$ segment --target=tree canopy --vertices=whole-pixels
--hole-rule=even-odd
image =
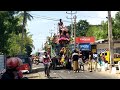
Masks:
[[[88,24],[90,23],[86,20],[79,20],[76,25],[76,37],[87,36],[93,36],[97,39],[95,40],[104,39],[108,39],[108,20],[106,21],[102,21],[100,25],[94,25]],[[112,27],[113,35],[113,39],[116,39],[114,40],[120,39],[120,11],[115,14],[115,18],[112,17]],[[71,31],[71,26],[70,25],[68,26],[70,33]]]
[[[13,56],[17,54],[20,54],[20,49],[22,41],[21,39],[22,31],[22,25],[23,19],[20,17],[19,16],[18,11],[0,11],[0,53],[3,53],[4,54]],[[32,36],[33,35],[27,34],[27,30],[25,29],[26,34],[25,32],[26,39],[25,37],[24,40],[24,44],[23,49],[24,47],[23,53],[25,54],[27,53],[26,48],[26,46],[30,46],[32,49],[33,45]]]

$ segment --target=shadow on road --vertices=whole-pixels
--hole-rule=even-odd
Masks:
[[[51,67],[51,71],[52,70],[70,70],[65,68],[67,67],[57,67],[54,69]],[[72,70],[72,69],[71,68],[71,70]]]
[[[39,72],[45,71],[44,70],[44,68],[37,68],[32,70],[32,74]]]
[[[38,78],[38,76],[30,76],[27,78],[33,79]]]
[[[59,77],[51,77],[51,76],[47,79],[57,79]]]

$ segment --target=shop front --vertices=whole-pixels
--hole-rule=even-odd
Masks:
[[[82,54],[83,61],[84,60],[89,59],[89,52],[96,53],[97,50],[95,49],[97,48],[95,44],[94,45],[95,41],[95,38],[93,37],[76,37],[76,44],[77,44],[80,46],[78,47]]]

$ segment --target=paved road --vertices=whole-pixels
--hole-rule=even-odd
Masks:
[[[111,74],[107,72],[89,72],[86,70],[83,72],[75,73],[71,70],[51,70],[50,77],[51,75],[50,79],[119,79],[120,77],[120,75],[117,75]],[[28,74],[23,75],[27,77],[30,79],[46,79],[48,78],[44,77],[44,73],[43,64],[38,64],[40,65],[33,65],[33,73],[29,74]]]

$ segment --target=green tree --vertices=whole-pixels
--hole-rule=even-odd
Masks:
[[[21,45],[21,39],[22,33],[21,35],[22,31],[22,19],[23,21],[22,17],[19,17],[19,15],[18,11],[0,11],[0,32],[1,30],[0,35],[0,52],[8,55],[14,55],[19,54],[20,50],[20,48],[19,48]],[[26,43],[30,45],[31,47],[32,45],[32,38],[29,37],[29,35],[25,34],[27,38],[27,40],[25,39],[27,42],[25,42],[23,48],[24,48],[24,52],[22,53],[26,53],[25,48]]]
[[[116,13],[114,21],[114,24],[112,24],[113,30],[113,37],[115,40],[120,39],[120,11]]]
[[[28,31],[25,36],[26,36],[24,39],[24,45],[26,50],[26,54],[29,56],[31,54],[32,50],[34,47],[32,37],[31,33],[30,35]]]
[[[10,35],[11,39],[10,37],[7,41],[7,47],[8,55],[13,56],[14,56],[20,53],[20,37],[17,37],[19,36],[14,33],[11,33]]]
[[[19,19],[15,17],[15,11],[0,11],[0,27],[1,25],[0,29],[1,33],[0,31],[0,39],[1,37],[0,42],[0,52],[5,53],[3,54],[7,54],[8,53],[7,48],[8,50],[7,45],[7,40],[12,36],[10,34],[14,32],[17,34],[19,32],[17,31],[19,26],[17,25],[19,20]]]
[[[97,39],[95,40],[103,39],[104,33],[104,31],[102,30],[100,25],[90,25],[89,30],[87,32],[86,36],[93,36]]]
[[[77,22],[76,33],[77,38],[78,37],[82,36],[86,36],[86,32],[88,31],[89,27],[89,22],[88,24],[87,20],[79,20],[78,24]]]
[[[27,11],[23,11],[20,13],[20,17],[24,18],[23,19],[22,30],[22,34],[21,39],[23,42],[24,35],[27,35],[25,34],[26,32],[26,31],[25,27],[27,23],[27,19],[30,20],[31,20],[31,17],[33,20],[33,16]],[[21,43],[21,54],[23,50],[22,46],[23,48],[23,44],[24,42]]]

